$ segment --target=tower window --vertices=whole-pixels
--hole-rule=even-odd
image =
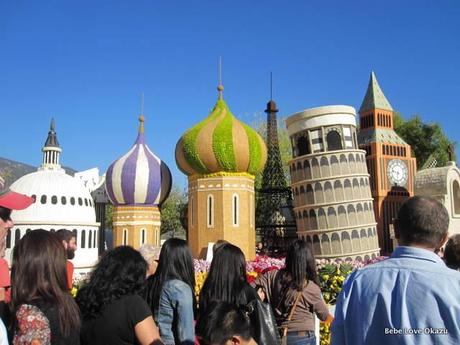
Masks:
[[[88,206],[88,200],[86,197],[84,200],[85,206]]]
[[[208,195],[207,200],[207,227],[209,228],[214,227],[214,199],[213,195]]]
[[[61,200],[62,205],[66,205],[67,201],[65,196],[63,196],[62,195]]]
[[[54,205],[57,204],[57,196],[53,195],[51,199],[51,203]]]
[[[18,227],[15,231],[15,240],[14,245],[17,245],[19,243],[21,236],[20,230]]]
[[[299,156],[300,156],[312,153],[311,152],[310,147],[308,140],[305,136],[302,136],[298,138],[297,143],[297,151]]]
[[[123,229],[123,234],[122,232],[123,237],[122,242],[123,245],[127,245],[128,243],[128,231],[127,229]]]
[[[75,205],[75,198],[73,197],[70,198],[70,203],[71,205]]]
[[[41,204],[46,204],[47,200],[47,196],[46,195],[42,195],[40,200]]]
[[[235,227],[239,225],[239,196],[236,194],[234,194],[232,198],[232,218],[233,222],[232,222]]]
[[[142,228],[144,229],[141,229],[141,232],[140,245],[142,245],[146,243],[146,229]]]
[[[79,197],[78,199],[78,203],[81,207],[83,204],[83,202],[81,197]]]
[[[11,248],[11,229],[8,229],[6,240],[6,248]]]
[[[85,248],[86,242],[86,231],[84,230],[82,230],[81,235],[81,243],[80,247],[83,249]]]
[[[328,147],[328,151],[342,150],[343,149],[342,144],[342,142],[340,134],[336,130],[332,130],[327,134],[327,138],[326,139]]]
[[[91,248],[92,246],[92,230],[89,230],[88,233],[89,233],[88,236],[89,236],[88,241],[88,248]]]
[[[97,248],[97,230],[94,231],[93,240],[93,248]]]

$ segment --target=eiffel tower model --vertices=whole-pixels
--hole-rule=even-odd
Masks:
[[[256,231],[259,254],[265,254],[273,256],[284,255],[287,248],[291,240],[297,238],[293,206],[292,189],[288,186],[282,164],[279,146],[277,127],[277,114],[278,110],[275,102],[271,99],[267,104],[267,136],[266,141],[268,153],[267,161],[264,168],[262,177],[261,188],[257,189],[256,198]]]

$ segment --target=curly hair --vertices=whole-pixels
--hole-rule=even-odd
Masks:
[[[444,259],[447,266],[452,269],[459,270],[460,268],[460,234],[456,234],[451,237],[448,241],[445,247],[444,254]]]
[[[102,257],[91,274],[89,280],[79,291],[76,300],[79,306],[84,320],[92,319],[101,315],[104,308],[112,302],[125,296],[137,294],[142,294],[145,283],[147,267],[147,263],[140,253],[131,247],[127,246],[119,246],[108,252]]]

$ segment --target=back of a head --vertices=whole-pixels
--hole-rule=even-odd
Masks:
[[[139,249],[139,251],[144,258],[149,264],[153,261],[159,259],[159,257],[161,249],[160,247],[149,244],[143,244]]]
[[[289,247],[287,252],[285,264],[285,270],[290,276],[294,285],[297,289],[301,289],[302,286],[305,280],[310,280],[318,284],[318,280],[316,270],[316,265],[313,250],[309,244],[302,239],[294,240]]]
[[[27,232],[14,248],[12,270],[13,304],[29,302],[31,298],[39,296],[47,300],[53,300],[54,296],[58,290],[67,291],[66,272],[66,257],[64,248],[56,236],[52,233],[42,229]]]
[[[195,288],[195,278],[193,260],[190,249],[186,241],[178,238],[169,238],[162,246],[159,259],[158,266],[154,275],[149,279],[146,294],[146,299],[152,310],[156,310],[158,308],[160,296],[164,283],[169,280],[174,279],[180,280],[189,285],[193,292]]]
[[[55,234],[61,242],[64,241],[69,242],[72,238],[73,237],[76,235],[69,230],[65,229],[60,229],[56,231]]]
[[[401,207],[398,213],[398,217],[395,221],[395,227],[396,231],[399,235],[399,241],[401,245],[409,246],[414,245],[423,246],[427,248],[436,248],[447,233],[449,224],[449,216],[445,207],[438,201],[430,197],[415,196],[407,200]]]
[[[125,296],[139,293],[143,290],[147,268],[147,263],[138,251],[129,246],[119,246],[107,252],[103,255],[91,274],[88,283],[81,288],[77,296],[77,302],[85,319],[89,319],[98,316],[103,308],[111,302]]]
[[[200,339],[200,344],[207,345],[225,345],[228,340],[231,340],[233,336],[238,336],[246,342],[249,342],[251,338],[251,327],[250,322],[246,315],[237,307],[231,303],[223,302],[213,302],[210,306],[200,317],[196,326],[196,331],[197,335]]]
[[[214,256],[205,282],[200,295],[200,307],[205,309],[210,301],[217,300],[233,303],[244,302],[246,301],[239,301],[243,287],[246,282],[246,264],[245,257],[240,248],[229,243],[225,243],[216,252]]]
[[[61,328],[65,334],[69,334],[70,330],[79,328],[79,315],[78,308],[67,290],[66,267],[66,257],[64,247],[55,234],[45,230],[41,229],[27,232],[13,249],[13,260],[11,276],[12,278],[12,303],[13,309],[17,309],[21,304],[41,301],[57,306]]]
[[[444,259],[447,266],[452,269],[459,270],[460,270],[460,234],[456,234],[456,235],[451,236],[447,243],[445,247],[444,254]]]

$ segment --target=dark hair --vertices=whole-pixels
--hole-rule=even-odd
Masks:
[[[63,334],[67,336],[74,330],[79,329],[80,323],[78,307],[68,291],[66,269],[66,257],[64,248],[56,236],[48,231],[41,229],[27,232],[24,236],[14,248],[13,253],[13,259],[11,275],[12,281],[12,307],[15,312],[22,304],[33,304],[42,302],[55,306],[58,312],[60,325]]]
[[[229,243],[228,241],[222,239],[218,239],[220,240],[217,240],[214,244],[212,248],[213,253],[213,257],[214,256],[217,250],[222,247],[222,245]]]
[[[251,328],[250,321],[246,315],[236,306],[230,303],[224,302],[213,302],[203,315],[201,315],[196,325],[196,333],[200,340],[200,344],[207,345],[223,345],[234,336],[237,335],[247,341],[251,340]]]
[[[69,230],[65,229],[60,229],[55,232],[55,233],[59,240],[62,241],[69,242],[74,236],[76,239],[76,235]]]
[[[319,286],[319,282],[316,270],[316,264],[312,247],[307,242],[302,239],[298,239],[293,241],[288,248],[285,262],[285,266],[282,272],[287,285],[288,284],[298,291],[301,291],[304,284],[307,280],[313,281]]]
[[[450,238],[447,243],[444,250],[444,259],[446,264],[449,268],[457,270],[460,269],[460,234],[456,234],[451,237]]]
[[[216,252],[211,264],[208,274],[201,291],[200,296],[200,312],[204,311],[212,301],[222,301],[239,305],[249,302],[241,299],[245,296],[243,292],[246,285],[248,284],[246,280],[246,263],[244,254],[239,248],[229,243],[225,243]]]
[[[131,247],[127,246],[119,246],[105,253],[100,260],[92,272],[89,280],[79,291],[76,300],[80,308],[84,320],[95,318],[101,315],[103,308],[112,302],[128,295],[141,294],[144,287],[147,268],[147,263],[139,252]]]
[[[157,269],[153,276],[149,277],[147,285],[147,289],[145,295],[147,302],[153,311],[157,310],[159,306],[159,302],[163,286],[168,280],[175,279],[180,280],[187,284],[192,289],[194,312],[196,308],[195,287],[195,277],[193,261],[191,253],[186,241],[176,238],[170,238],[162,245]]]
[[[407,200],[401,207],[398,213],[398,217],[395,221],[395,229],[399,235],[399,241],[401,245],[407,245],[416,244],[434,247],[438,246],[443,237],[447,234],[449,222],[449,216],[445,207],[438,201],[430,197],[415,196]]]
[[[0,206],[0,219],[1,219],[5,222],[6,222],[10,219],[12,210],[4,207],[2,206]]]

